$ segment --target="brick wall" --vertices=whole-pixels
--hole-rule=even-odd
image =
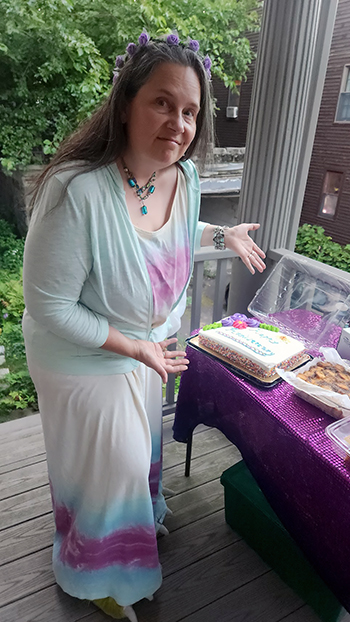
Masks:
[[[325,230],[326,234],[332,236],[333,240],[342,244],[350,243],[350,123],[335,123],[335,118],[344,65],[350,64],[350,0],[339,0],[338,8],[332,42],[318,122],[301,216],[300,224],[307,223],[321,225]],[[318,215],[322,194],[323,182],[326,171],[338,171],[343,173],[343,182],[338,201],[336,214],[333,220]]]

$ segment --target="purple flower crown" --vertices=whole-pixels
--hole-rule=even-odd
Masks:
[[[147,46],[151,39],[146,31],[143,31],[138,39],[138,44],[131,42],[126,46],[126,54],[117,56],[115,62],[115,67],[113,71],[113,83],[117,80],[120,69],[124,66],[128,59],[132,57],[140,46]],[[180,45],[189,49],[198,54],[200,45],[198,41],[194,39],[189,39],[185,44],[181,43],[179,37],[175,32],[166,36],[162,41],[166,42],[170,46],[176,46]],[[212,63],[210,57],[207,55],[201,59],[209,80],[211,77],[211,67]]]

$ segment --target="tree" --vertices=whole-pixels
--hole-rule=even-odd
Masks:
[[[184,0],[60,0],[0,0],[0,154],[3,168],[11,170],[42,161],[54,152],[62,139],[76,127],[80,121],[93,111],[110,89],[115,54],[123,53],[128,42],[135,41],[144,28],[154,37],[176,29],[182,41],[189,37],[199,39],[202,53],[209,53],[213,61],[212,72],[224,81],[227,86],[234,87],[234,81],[244,77],[252,57],[249,43],[243,33],[257,28],[258,18],[255,9],[260,3],[256,0]]]
[[[61,141],[99,102],[109,85],[109,68],[92,39],[76,27],[72,0],[0,0],[0,143],[3,167],[10,170],[19,166],[42,161],[43,154],[51,154]]]

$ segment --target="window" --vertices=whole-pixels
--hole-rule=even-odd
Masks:
[[[319,210],[318,215],[327,218],[334,218],[336,211],[340,190],[343,174],[338,172],[332,171],[327,171],[324,178],[322,194],[320,206]]]
[[[335,122],[350,122],[350,65],[344,67],[341,89],[339,96]]]

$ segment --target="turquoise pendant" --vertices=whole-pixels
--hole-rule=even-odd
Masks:
[[[141,207],[141,211],[142,215],[146,215],[148,213],[146,205],[144,205]]]

